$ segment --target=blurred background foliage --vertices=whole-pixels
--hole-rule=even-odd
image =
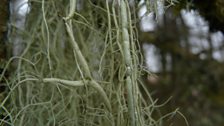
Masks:
[[[179,1],[174,1],[175,5],[168,7],[162,17],[162,23],[155,23],[155,28],[150,31],[145,31],[140,28],[140,24],[138,24],[139,41],[141,45],[146,44],[155,47],[156,53],[160,60],[161,68],[152,75],[144,74],[143,78],[147,87],[150,91],[154,99],[158,99],[158,103],[162,103],[172,96],[171,100],[160,110],[162,114],[172,111],[177,108],[179,108],[187,118],[191,126],[224,126],[224,64],[222,60],[217,60],[213,55],[216,50],[223,51],[224,43],[223,38],[220,47],[215,47],[211,38],[213,33],[218,32],[223,36],[224,28],[224,0],[181,0]],[[202,49],[196,53],[192,51],[193,46],[189,37],[196,35],[191,32],[192,28],[187,25],[186,21],[181,13],[184,11],[193,11],[197,13],[206,21],[209,28],[208,32],[206,34],[202,33],[197,34],[197,37],[206,41],[201,41],[209,45],[209,48]],[[9,11],[7,11],[7,0],[2,0],[0,6],[1,12],[0,25],[0,66],[4,64],[3,60],[7,60],[7,55],[4,41],[6,24]],[[175,120],[167,120],[169,126],[172,121],[172,125],[176,126],[185,125],[184,120],[177,117]],[[102,19],[96,18],[95,23],[99,25],[93,27],[100,27],[103,31]],[[61,17],[63,11],[58,10],[58,16]],[[102,2],[96,2],[93,0],[99,7]],[[0,86],[1,92],[3,92],[3,86]],[[164,5],[171,5],[168,2]],[[63,9],[63,4],[60,8]],[[100,18],[105,17],[101,15]],[[29,19],[32,21],[36,19]],[[137,21],[134,23],[141,23]],[[92,13],[97,10],[96,8]],[[88,9],[88,6],[84,7]],[[146,59],[148,58],[145,54]],[[144,52],[142,47],[142,52]],[[34,16],[35,12],[33,12]]]
[[[154,30],[139,33],[140,41],[151,46],[155,47],[156,53],[160,63],[161,63],[161,68],[155,72],[155,76],[145,76],[148,89],[152,92],[153,98],[155,98],[162,103],[172,95],[172,98],[164,110],[166,112],[178,107],[180,108],[189,121],[190,125],[195,126],[224,126],[224,61],[213,57],[215,52],[219,51],[221,56],[224,56],[223,49],[224,41],[223,37],[224,27],[224,0],[207,0],[203,1],[197,0],[180,0],[178,3],[166,10],[161,23],[156,25]],[[209,30],[204,34],[202,29],[196,34],[192,32],[192,28],[187,23],[182,14],[182,11],[195,12],[199,15],[196,19],[200,17],[205,21]],[[220,46],[215,47],[215,41],[211,39],[213,33],[221,34]],[[197,48],[202,48],[201,50],[196,52],[192,51],[192,48],[195,48],[193,43],[200,43],[201,40],[201,45]],[[192,41],[191,36],[196,36],[198,39]],[[208,48],[203,48],[203,44],[208,45]],[[178,125],[178,119],[177,121],[174,121],[174,125]],[[200,29],[200,21],[199,24],[195,29]],[[179,125],[185,125],[181,123]]]

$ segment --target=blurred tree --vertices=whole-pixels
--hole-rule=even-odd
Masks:
[[[210,29],[211,31],[215,31],[219,30],[223,32],[224,32],[224,1],[222,0],[204,0],[203,2],[200,0],[192,0],[193,6],[194,4],[193,8],[198,10],[203,17],[209,22]]]
[[[0,76],[1,74],[3,69],[6,61],[7,53],[6,46],[7,30],[7,26],[8,28],[7,24],[9,19],[9,0],[2,0],[0,6],[0,18],[1,16],[0,21]],[[0,102],[1,100],[1,94],[4,90],[3,82],[0,82]]]
[[[0,9],[0,77],[1,75],[3,70],[7,59],[6,41],[7,35],[7,25],[9,18],[9,0],[1,0]],[[6,96],[5,87],[5,83],[7,82],[1,81],[0,82],[0,104],[1,102],[4,98],[5,94]],[[1,108],[0,109],[0,119],[4,118],[5,114],[5,112],[4,114]],[[5,76],[7,76],[6,74]]]
[[[143,31],[139,34],[141,42],[146,42],[156,46],[162,63],[162,69],[157,73],[159,81],[155,85],[154,82],[149,81],[149,88],[153,93],[154,98],[158,98],[160,102],[165,101],[169,96],[173,96],[173,100],[169,103],[171,110],[178,106],[183,107],[184,114],[188,116],[190,124],[194,126],[204,126],[223,125],[223,118],[224,94],[223,96],[224,88],[224,78],[223,80],[224,63],[213,58],[214,48],[211,38],[211,32],[219,30],[223,32],[224,21],[223,8],[224,6],[222,0],[206,1],[193,0],[191,3],[184,1],[166,10],[161,22],[164,22],[157,25],[154,31],[147,32]],[[180,12],[184,9],[193,9],[197,11],[208,21],[210,32],[201,38],[207,40],[202,43],[208,43],[209,47],[196,53],[192,52],[193,45],[191,44],[189,39],[192,35],[191,30],[185,22]],[[200,58],[203,54],[206,58]],[[172,68],[168,70],[167,65]],[[167,109],[163,111],[169,110]]]
[[[1,16],[0,21],[0,61],[6,58],[6,51],[5,53],[6,48],[5,47],[6,43],[5,40],[6,42],[7,30],[7,25],[9,18],[9,1],[7,0],[3,0],[1,1],[0,10],[0,18]]]

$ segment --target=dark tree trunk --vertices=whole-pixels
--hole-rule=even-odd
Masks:
[[[0,62],[6,58],[6,46],[5,48],[6,43],[6,41],[5,43],[7,36],[6,38],[7,34],[7,22],[9,18],[9,0],[1,0],[0,9]]]
[[[2,73],[3,69],[5,65],[5,62],[7,58],[7,49],[6,45],[7,35],[7,24],[9,17],[9,0],[1,0],[0,9],[0,76]],[[0,79],[0,95],[4,90],[4,88],[3,83]]]

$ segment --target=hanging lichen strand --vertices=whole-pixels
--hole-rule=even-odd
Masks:
[[[73,49],[74,57],[77,57],[78,62],[76,64],[81,66],[80,73],[81,74],[83,73],[83,77],[85,78],[82,78],[84,82],[85,82],[96,89],[102,96],[108,109],[111,111],[111,107],[110,102],[106,94],[100,85],[92,78],[90,70],[88,65],[81,51],[80,50],[78,45],[76,41],[75,40],[72,29],[72,21],[70,20],[74,14],[75,12],[76,0],[70,0],[70,10],[68,16],[64,18],[67,31],[71,40],[72,47]],[[88,82],[86,81],[91,80]],[[83,72],[81,72],[82,70]]]
[[[6,118],[0,120],[0,126],[5,124],[12,125],[29,126],[34,124],[40,126],[45,125],[60,126],[143,126],[148,125],[153,126],[162,125],[163,119],[174,113],[154,119],[153,115],[159,115],[156,110],[162,105],[156,106],[144,84],[142,84],[141,78],[143,69],[139,47],[136,27],[137,23],[137,13],[130,7],[134,8],[125,0],[112,0],[72,0],[68,1],[62,0],[44,0],[40,1],[31,1],[31,11],[28,15],[25,30],[20,33],[25,46],[21,56],[11,58],[0,76],[0,83],[4,78],[4,74],[9,66],[15,59],[20,62],[15,73],[6,81],[9,91],[8,95],[4,98],[0,104],[0,112],[3,111]],[[150,100],[145,100],[142,96],[138,87],[141,86],[145,96]]]
[[[132,59],[130,47],[130,43],[128,29],[128,23],[131,23],[129,22],[128,21],[127,6],[125,1],[123,0],[121,0],[120,10],[121,14],[120,13],[121,17],[122,39],[122,43],[123,47],[124,57],[123,57],[125,62],[126,70],[126,77],[125,82],[127,90],[128,100],[128,109],[130,118],[130,122],[131,126],[136,126],[136,119],[137,121],[135,114],[136,113],[134,105],[134,101],[133,90],[136,90],[132,88],[135,80],[133,80],[132,76],[133,68],[132,63]]]

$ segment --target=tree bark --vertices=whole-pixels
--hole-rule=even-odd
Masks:
[[[3,68],[4,68],[7,56],[6,39],[7,41],[7,24],[9,17],[9,0],[1,0],[0,9],[0,75],[2,74]],[[5,90],[5,86],[3,86],[3,84],[4,82],[0,80],[0,101],[1,99],[1,93]]]
[[[0,9],[0,66],[3,59],[4,60],[6,57],[6,46],[5,48],[6,43],[5,40],[6,42],[7,34],[7,22],[9,18],[9,0],[1,0]]]

